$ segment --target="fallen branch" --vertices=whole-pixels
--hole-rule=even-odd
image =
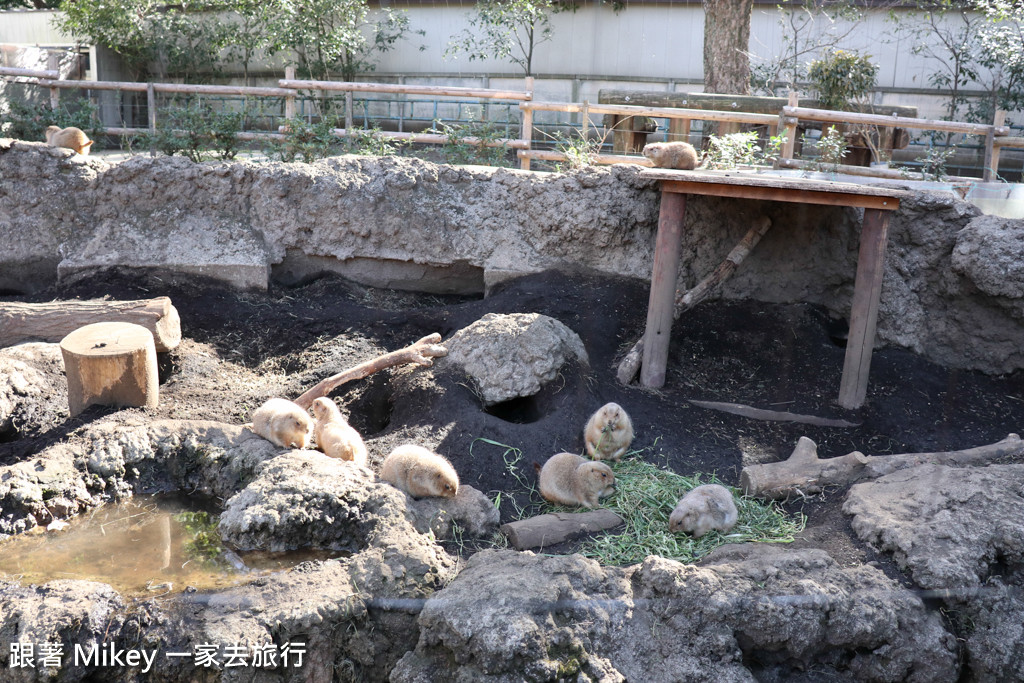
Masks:
[[[741,240],[730,252],[724,261],[709,275],[686,293],[677,294],[674,311],[674,319],[678,319],[682,314],[691,309],[704,300],[728,279],[756,245],[771,226],[771,220],[763,215],[747,232]],[[642,336],[620,362],[616,375],[619,382],[623,384],[630,384],[639,372],[642,360],[644,340]]]
[[[508,538],[513,547],[519,550],[545,546],[551,546],[582,535],[608,530],[624,523],[621,517],[611,510],[601,509],[582,513],[550,513],[501,525],[500,529]]]
[[[747,405],[734,403],[690,400],[689,403],[702,408],[718,410],[728,413],[755,419],[770,421],[786,421],[813,425],[818,426],[847,428],[860,426],[860,424],[840,419],[825,418],[816,416],[782,411],[776,411],[756,408]]]
[[[153,333],[156,351],[163,352],[173,349],[180,343],[181,337],[179,314],[167,296],[144,300],[110,301],[105,300],[34,303],[0,302],[0,348],[28,341],[58,342],[72,332],[89,324],[101,322],[118,322],[133,323],[147,328]]]
[[[745,494],[764,498],[781,499],[794,495],[816,494],[828,486],[847,486],[861,480],[874,479],[899,470],[924,464],[935,464],[953,467],[982,466],[1002,457],[1024,453],[1024,441],[1015,432],[995,443],[958,451],[916,453],[876,456],[869,456],[857,451],[838,457],[818,459],[816,443],[807,437],[801,437],[791,456],[785,461],[745,467],[741,472],[740,485]]]
[[[439,344],[442,335],[434,333],[404,348],[365,362],[323,380],[293,401],[304,409],[308,409],[314,400],[327,394],[337,387],[345,383],[362,378],[386,368],[412,363],[428,367],[433,365],[433,358],[447,356],[447,349]]]

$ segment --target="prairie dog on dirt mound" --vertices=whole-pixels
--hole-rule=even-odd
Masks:
[[[368,457],[367,448],[358,432],[350,426],[332,399],[321,397],[314,400],[311,407],[315,419],[314,434],[318,448],[328,456],[366,466]]]
[[[46,143],[51,146],[66,148],[71,149],[80,154],[84,155],[88,155],[93,141],[89,140],[85,133],[80,129],[76,127],[69,127],[61,129],[57,126],[49,126],[45,132]]]
[[[271,398],[254,411],[252,418],[252,431],[280,447],[304,449],[308,446],[313,426],[313,422],[307,412],[291,401],[280,398]]]
[[[682,531],[691,534],[696,538],[700,538],[709,531],[714,530],[724,533],[732,529],[738,518],[738,512],[731,493],[724,487],[713,483],[696,487],[688,493],[678,502],[669,519],[670,530],[674,532]]]
[[[571,453],[563,452],[553,456],[540,468],[539,479],[539,486],[542,497],[551,502],[569,505],[581,505],[588,508],[598,507],[599,499],[613,494],[615,477],[610,467],[606,463],[592,461]]]
[[[587,454],[596,460],[613,460],[618,461],[627,450],[633,440],[634,434],[632,423],[628,415],[622,407],[615,403],[607,403],[595,412],[590,418],[585,426],[584,435]]]
[[[430,497],[441,497],[452,498],[457,495],[459,484],[458,475],[447,459],[421,446],[407,444],[394,448],[384,461],[380,475],[382,479],[415,498]]]
[[[641,153],[650,160],[655,167],[684,170],[692,170],[698,166],[698,155],[694,147],[688,143],[678,141],[674,142],[654,143],[646,144]]]

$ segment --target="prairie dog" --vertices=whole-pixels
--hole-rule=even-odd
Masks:
[[[254,411],[252,418],[252,431],[280,447],[304,449],[308,446],[313,425],[312,420],[306,411],[293,402],[280,398],[271,398]]]
[[[738,518],[738,513],[730,491],[724,487],[716,484],[708,484],[695,487],[678,502],[669,519],[670,530],[674,532],[681,531],[691,534],[698,539],[712,529],[724,533],[732,529]]]
[[[630,445],[634,436],[633,426],[629,417],[622,407],[615,403],[607,403],[594,413],[585,426],[584,435],[586,450],[587,454],[596,460],[612,460],[619,461]]]
[[[315,418],[314,433],[318,448],[328,456],[366,466],[368,457],[367,449],[359,433],[349,425],[332,399],[321,397],[313,401],[311,409]]]
[[[69,127],[61,129],[57,126],[49,126],[45,132],[46,143],[51,146],[66,148],[71,149],[80,154],[84,155],[88,155],[93,141],[89,140],[85,133],[80,129],[76,127]]]
[[[587,508],[597,507],[600,498],[610,495],[614,492],[614,475],[610,467],[605,463],[592,461],[571,453],[563,452],[550,457],[540,470],[539,486],[542,497],[551,502],[569,505],[581,505]]]
[[[694,147],[688,143],[679,141],[674,142],[654,143],[646,144],[641,153],[650,160],[655,167],[685,170],[692,170],[698,166],[698,155]]]
[[[441,497],[452,498],[456,496],[459,486],[458,475],[447,459],[421,446],[407,444],[394,448],[384,461],[380,475],[382,479],[415,498],[428,497]]]

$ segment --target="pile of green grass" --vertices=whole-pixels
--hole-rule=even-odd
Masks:
[[[794,519],[774,504],[743,496],[735,489],[731,488],[739,515],[737,525],[726,535],[713,530],[697,540],[688,534],[670,532],[668,524],[670,514],[681,497],[698,485],[721,482],[712,476],[701,481],[701,476],[685,477],[663,469],[638,457],[639,453],[634,452],[618,463],[611,463],[616,477],[616,493],[602,501],[604,507],[615,512],[625,520],[625,527],[619,532],[598,536],[585,542],[579,553],[609,565],[624,565],[640,563],[648,556],[654,555],[683,562],[693,562],[719,546],[727,543],[758,542],[784,543],[793,541],[795,535],[803,529],[806,520],[802,515]],[[559,511],[581,511],[558,506]]]

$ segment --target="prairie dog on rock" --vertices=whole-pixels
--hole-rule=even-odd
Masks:
[[[415,498],[428,497],[441,497],[452,498],[457,495],[459,484],[458,475],[447,459],[421,446],[408,444],[394,448],[384,461],[380,474],[380,478]]]
[[[594,413],[585,426],[584,435],[587,454],[596,460],[612,460],[619,461],[630,445],[634,436],[633,426],[629,417],[622,407],[615,403],[607,403]]]
[[[61,129],[57,126],[49,126],[45,132],[46,143],[51,146],[66,148],[71,149],[80,154],[84,155],[88,155],[93,141],[89,140],[85,133],[80,129],[76,127],[69,127]]]
[[[280,398],[271,398],[254,411],[252,418],[252,431],[280,447],[304,449],[308,446],[313,425],[312,420],[306,411],[291,401]]]
[[[613,494],[615,477],[610,467],[606,463],[592,461],[571,453],[563,452],[550,457],[540,470],[539,486],[542,497],[551,502],[569,505],[581,505],[587,508],[597,507],[600,498]]]
[[[313,401],[311,409],[315,418],[314,433],[318,448],[328,456],[366,466],[368,457],[367,449],[359,433],[349,425],[334,401],[326,397],[320,397]]]
[[[684,170],[692,170],[698,166],[698,155],[694,147],[686,142],[677,141],[675,142],[653,143],[646,144],[641,153],[650,160],[655,167]]]
[[[732,529],[738,518],[738,513],[731,493],[724,487],[713,483],[696,487],[688,493],[680,500],[671,514],[669,522],[670,530],[674,532],[681,531],[691,534],[698,539],[712,529],[724,533]]]

